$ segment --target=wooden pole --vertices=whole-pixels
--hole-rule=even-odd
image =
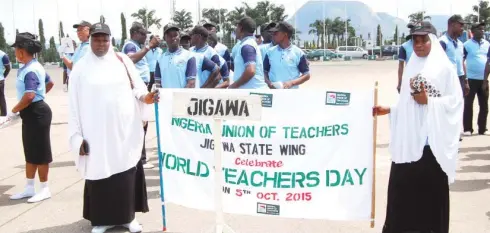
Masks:
[[[373,171],[372,176],[372,189],[371,210],[371,222],[370,227],[374,229],[375,223],[375,214],[376,186],[376,156],[377,146],[376,148],[377,140],[377,115],[373,115],[373,156],[372,167]],[[374,97],[374,106],[377,106],[378,102],[378,81],[375,82]]]

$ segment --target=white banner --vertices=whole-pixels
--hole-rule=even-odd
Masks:
[[[161,101],[158,106],[157,122],[159,126],[160,159],[162,166],[163,187],[165,201],[200,210],[214,211],[214,147],[212,138],[213,120],[184,117],[172,117],[172,112],[175,92],[207,93],[211,95],[218,93],[224,96],[237,95],[247,96],[252,95],[262,95],[262,114],[261,121],[249,121],[227,120],[223,122],[222,140],[223,144],[223,204],[225,213],[265,216],[270,215],[291,218],[340,220],[370,220],[371,208],[373,163],[373,128],[372,107],[374,103],[374,90],[345,92],[309,90],[210,90],[200,89],[184,90],[160,89]]]

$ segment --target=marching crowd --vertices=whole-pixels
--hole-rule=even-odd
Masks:
[[[92,223],[92,233],[102,233],[115,226],[125,226],[132,232],[142,232],[142,227],[135,218],[135,212],[149,212],[144,169],[154,167],[147,160],[144,142],[152,103],[159,102],[158,88],[295,89],[310,79],[309,64],[303,51],[290,42],[295,30],[288,22],[274,22],[262,25],[260,35],[255,34],[257,26],[251,17],[243,17],[236,25],[235,35],[239,42],[230,50],[219,42],[216,35],[217,27],[212,23],[195,26],[188,34],[175,25],[165,25],[163,37],[168,50],[163,53],[159,36],[151,35],[147,44],[148,31],[141,23],[134,23],[130,29],[130,39],[124,45],[121,53],[115,52],[111,44],[111,31],[108,25],[100,23],[92,24],[85,21],[74,25],[81,43],[72,55],[63,55],[62,59],[67,69],[66,81],[69,98],[69,141],[76,167],[85,181],[83,201],[83,217]],[[463,45],[457,38],[461,33],[464,22],[460,16],[449,18],[447,34],[440,39],[429,21],[410,26],[410,40],[402,46],[400,51],[399,82],[400,101],[393,107],[374,106],[373,115],[390,114],[392,165],[388,190],[387,214],[383,233],[417,232],[432,232],[449,233],[449,183],[454,181],[461,125],[463,123],[465,135],[471,135],[471,106],[475,96],[479,97],[480,111],[478,123],[480,134],[487,134],[486,124],[488,99],[488,65],[489,43],[481,39],[484,24],[472,25],[474,38]],[[51,197],[47,181],[52,156],[50,138],[51,110],[43,100],[54,84],[35,56],[43,47],[31,33],[19,33],[14,43],[16,59],[24,65],[19,69],[16,81],[18,103],[8,112],[1,98],[2,115],[22,117],[22,136],[26,165],[27,183],[23,192],[10,196],[13,200],[27,198],[29,202],[39,202]],[[0,80],[2,92],[5,78],[10,71],[9,60],[0,50],[3,65]],[[39,174],[41,189],[36,192],[34,186],[35,172]],[[467,99],[463,105],[463,93]]]

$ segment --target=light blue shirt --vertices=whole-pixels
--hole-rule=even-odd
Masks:
[[[262,58],[262,60],[264,60],[267,54],[267,51],[274,46],[273,45],[272,43],[266,43],[268,44],[263,44],[259,45],[259,48],[261,52]]]
[[[297,79],[302,75],[309,73],[309,69],[306,58],[303,51],[296,46],[291,44],[287,49],[283,49],[278,45],[273,47],[268,50],[264,60],[264,72],[268,72],[270,81],[273,82],[285,82]],[[297,85],[290,88],[292,89],[296,89],[299,87]]]
[[[197,75],[196,72],[197,67],[196,63],[196,59],[193,53],[181,48],[173,53],[167,51],[158,59],[155,74],[155,81],[158,85],[158,81],[161,80],[161,88],[184,88],[187,84],[188,80],[195,79]]]
[[[215,49],[219,56],[220,55],[221,57],[225,57],[225,54],[228,49],[228,47],[223,44],[219,42],[218,42],[215,47],[214,49]]]
[[[411,56],[413,52],[413,41],[411,40],[409,40],[405,42],[401,45],[399,52],[399,60],[401,61],[405,61],[403,62],[408,63]]]
[[[221,57],[218,54],[215,49],[208,45],[205,45],[205,46],[199,49],[198,49],[194,46],[189,49],[189,50],[195,54],[196,58],[197,67],[197,71],[199,82],[199,86],[202,86],[208,79],[211,74],[214,70],[212,71],[203,70],[203,67],[204,57],[214,62],[217,66],[218,67],[220,67],[221,63],[219,58]]]
[[[490,51],[490,43],[484,39],[481,40],[481,42],[478,42],[473,39],[470,39],[464,43],[464,55],[466,59],[466,63],[467,77],[469,79],[480,80],[484,80],[484,73],[486,65],[488,59],[487,57]]]
[[[72,59],[73,67],[89,50],[89,42],[87,41],[88,42],[83,42],[78,46],[73,55],[71,59]]]
[[[264,80],[263,67],[263,63],[262,56],[259,49],[254,36],[249,36],[242,39],[241,43],[237,44],[237,48],[234,55],[234,74],[233,81],[235,82],[242,76],[245,71],[245,68],[249,65],[256,65],[255,74],[248,82],[238,88],[241,89],[268,89],[268,87]],[[249,61],[245,62],[244,58],[241,51],[244,46],[250,46],[255,49],[255,57],[254,61]]]
[[[143,57],[142,59],[138,61],[135,65],[140,74],[140,76],[145,83],[148,83],[150,80],[150,67],[146,58],[147,57]],[[141,50],[140,45],[136,42],[132,40],[129,40],[123,47],[122,49],[124,54],[128,55],[130,54],[139,52]]]
[[[458,39],[459,40],[453,40],[453,39],[448,36],[450,35],[444,34],[440,39],[440,43],[443,48],[445,51],[449,59],[454,66],[458,76],[462,76],[465,75],[464,69],[463,66],[464,46],[462,42]]]
[[[158,48],[152,49],[151,48],[145,56],[149,65],[150,71],[151,72],[155,72],[156,64],[159,57],[163,54],[163,50],[162,49],[157,47]]]
[[[16,82],[17,96],[18,101],[21,100],[25,93],[32,92],[36,94],[32,102],[37,102],[45,99],[46,91],[46,84],[50,79],[46,73],[42,65],[35,59],[33,59],[28,63],[24,66],[18,70],[17,78]],[[32,80],[33,77],[38,80]]]

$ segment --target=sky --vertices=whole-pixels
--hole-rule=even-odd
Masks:
[[[114,37],[119,38],[121,34],[120,13],[125,12],[128,28],[134,20],[129,16],[143,6],[156,10],[157,16],[163,19],[163,25],[170,21],[170,0],[0,0],[0,21],[5,28],[6,38],[8,42],[14,41],[15,27],[21,32],[27,31],[38,34],[38,19],[43,18],[44,29],[47,40],[53,35],[57,39],[59,21],[63,21],[65,34],[69,34],[72,38],[76,39],[76,32],[71,26],[82,19],[91,22],[97,22],[101,14],[105,16],[106,22],[110,27]],[[394,16],[406,19],[408,15],[414,12],[424,10],[431,15],[442,14],[446,15],[455,14],[465,15],[471,12],[472,5],[476,5],[479,0],[381,0],[357,0],[371,7],[376,12],[386,12]],[[221,6],[223,8],[232,9],[237,6],[241,5],[242,0],[200,0],[201,9]],[[176,10],[184,9],[191,12],[194,18],[194,22],[197,22],[198,0],[176,0]],[[285,5],[286,13],[290,16],[308,0],[269,0],[273,3]],[[152,32],[161,34],[161,29],[151,28]],[[252,5],[261,0],[246,0]]]

